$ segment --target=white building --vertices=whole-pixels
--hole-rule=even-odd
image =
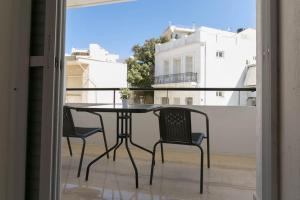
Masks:
[[[127,87],[127,65],[122,63],[118,63],[119,55],[111,54],[97,44],[90,44],[88,50],[82,49],[72,49],[72,52],[70,56],[66,56],[66,61],[67,71],[66,82],[67,88],[118,88]],[[99,103],[113,103],[113,91],[68,91],[66,98],[66,102]],[[119,102],[118,93],[116,93],[116,101]]]
[[[152,87],[168,87],[195,88],[199,87],[204,88],[232,88],[249,86],[245,81],[246,76],[249,66],[256,63],[256,31],[253,29],[241,29],[236,32],[230,32],[206,27],[194,28],[184,28],[173,26],[169,26],[162,36],[168,37],[170,41],[163,44],[156,45],[155,66],[155,83]],[[168,93],[168,99],[165,91],[155,91],[155,103],[185,104],[206,105],[246,105],[248,100],[248,96],[254,95],[247,92],[223,92],[219,91],[203,92],[177,92],[173,91]]]

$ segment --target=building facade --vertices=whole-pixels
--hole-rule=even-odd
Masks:
[[[162,36],[169,38],[169,42],[156,45],[155,64],[155,84],[152,86],[156,88],[162,87],[199,88],[228,88],[245,87],[245,80],[250,66],[256,63],[256,31],[253,29],[241,29],[236,32],[225,31],[206,27],[194,28],[184,28],[173,26],[169,26]],[[187,105],[191,104],[198,105],[247,105],[249,95],[254,95],[247,92],[225,92],[221,91],[199,92],[192,92],[172,91],[167,94],[163,91],[155,91],[154,103]]]
[[[88,49],[72,49],[72,54],[66,57],[66,82],[67,88],[120,88],[127,87],[127,65],[123,63],[118,62],[119,56],[114,54],[111,54],[107,51],[97,44],[90,44]],[[66,102],[87,103],[113,103],[113,91],[68,91],[66,97]],[[120,98],[118,98],[119,93],[116,93],[116,102],[118,102]]]

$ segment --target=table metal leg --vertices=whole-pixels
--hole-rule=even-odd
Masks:
[[[129,117],[130,115],[130,122],[128,123],[130,123],[129,127],[130,131],[129,130],[130,138],[130,143],[134,146],[143,150],[151,154],[151,156],[153,152],[152,151],[145,148],[133,142],[132,137],[132,113],[130,113]]]
[[[131,114],[125,113],[125,143],[126,149],[128,153],[132,164],[134,168],[136,181],[136,188],[138,188],[138,171],[135,163],[130,151],[128,144],[128,137],[131,133],[132,132],[128,132],[132,130],[128,130],[128,120],[129,120],[131,124]],[[129,125],[131,125],[130,123]]]
[[[85,180],[88,181],[89,174],[90,168],[93,164],[99,160],[104,156],[106,155],[117,147],[118,144],[117,143],[107,151],[101,155],[97,157],[97,158],[90,162],[87,168]]]
[[[132,164],[134,168],[136,181],[136,188],[138,188],[138,171],[135,163],[130,151],[128,144],[128,140],[126,137],[125,142],[126,149],[128,153]]]
[[[85,180],[87,181],[89,177],[89,172],[92,165],[113,150],[114,150],[114,156],[113,160],[115,161],[115,157],[117,149],[122,145],[123,141],[124,139],[125,141],[125,146],[131,162],[133,166],[135,173],[136,188],[138,188],[139,184],[138,183],[138,170],[130,150],[129,146],[129,142],[133,145],[143,150],[152,154],[152,151],[149,150],[139,145],[134,143],[132,140],[132,114],[130,113],[123,112],[121,113],[117,113],[117,133],[116,144],[107,151],[89,163],[88,167],[87,168]]]
[[[116,140],[116,144],[107,151],[101,155],[99,156],[89,163],[87,167],[85,180],[88,181],[89,176],[89,172],[92,165],[99,160],[104,156],[109,154],[109,152],[115,149],[119,144],[119,138],[120,140],[119,133],[119,121],[117,117],[117,132],[116,130],[117,135]]]
[[[116,152],[118,148],[122,145],[123,141],[123,138],[121,138],[121,142],[118,144],[114,150],[113,155],[113,161],[115,161],[116,156]]]

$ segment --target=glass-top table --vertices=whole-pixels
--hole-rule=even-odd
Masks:
[[[125,146],[129,156],[135,172],[136,188],[138,188],[138,170],[129,148],[129,141],[133,145],[151,154],[152,156],[152,151],[149,150],[133,142],[132,137],[132,113],[145,113],[153,111],[161,107],[157,105],[147,105],[147,104],[123,106],[119,104],[111,104],[109,105],[104,105],[82,106],[78,106],[72,107],[80,112],[88,112],[92,113],[99,112],[111,112],[117,114],[117,131],[116,144],[107,151],[90,162],[87,168],[86,175],[85,179],[88,180],[91,166],[96,162],[113,150],[114,150],[114,154],[113,159],[115,161],[116,154],[116,150],[122,145],[123,141],[125,141]]]

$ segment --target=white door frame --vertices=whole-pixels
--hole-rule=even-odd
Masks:
[[[258,123],[257,132],[257,193],[256,198],[260,200],[277,200],[279,191],[278,184],[278,119],[278,58],[278,23],[279,19],[278,14],[278,0],[257,0],[257,81],[258,79],[257,92],[258,96],[257,99],[257,125]],[[53,151],[54,155],[50,158],[45,158],[46,160],[60,158],[60,153],[59,149],[57,151]],[[59,180],[59,169],[51,169],[56,171],[56,184]],[[63,79],[61,76],[57,81],[59,85],[63,84]],[[57,118],[57,123],[60,130],[62,125],[59,118]],[[63,44],[57,50],[62,56],[63,52],[62,50]],[[57,145],[56,148],[59,148],[60,144],[60,139],[56,138]],[[57,197],[58,188],[53,195]],[[45,146],[44,148],[49,150],[50,146]],[[60,96],[59,102],[62,102],[62,96]],[[65,0],[58,0],[58,2],[62,2]],[[57,167],[60,165],[52,166],[53,168]],[[61,113],[61,110],[57,111]]]
[[[45,6],[46,10],[45,19],[45,27],[43,55],[39,56],[31,56],[30,61],[31,68],[37,66],[43,68],[42,92],[42,109],[41,138],[39,183],[39,192],[38,190],[39,199],[48,200],[60,200],[60,144],[62,128],[62,112],[63,98],[62,94],[64,73],[63,72],[64,43],[63,39],[64,29],[65,0],[45,0]]]
[[[256,198],[260,200],[279,200],[278,172],[279,173],[278,167],[279,165],[278,158],[278,150],[279,146],[278,135],[278,77],[279,70],[278,61],[278,47],[279,17],[278,13],[279,4],[279,0],[257,0],[257,79],[257,170],[257,191]]]

